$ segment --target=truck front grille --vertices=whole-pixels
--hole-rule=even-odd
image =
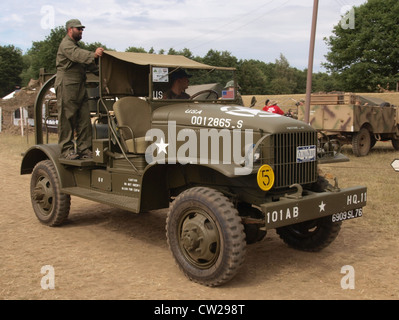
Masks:
[[[298,163],[297,158],[297,151],[299,147],[317,146],[317,132],[296,132],[294,133],[286,133],[276,134],[272,136],[274,148],[273,152],[274,156],[275,188],[282,188],[291,186],[293,184],[307,184],[315,182],[317,179],[317,155],[313,161]]]

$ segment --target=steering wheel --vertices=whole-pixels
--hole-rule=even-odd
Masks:
[[[219,95],[215,90],[209,89],[206,90],[203,90],[196,93],[191,96],[190,99],[193,100],[197,97],[200,96],[200,95],[208,92],[209,93],[208,96],[206,96],[205,100],[208,99],[213,93],[216,97],[217,100],[219,97]]]

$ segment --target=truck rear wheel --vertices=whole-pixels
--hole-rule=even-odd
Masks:
[[[169,247],[179,267],[188,278],[203,285],[212,286],[218,286],[228,281],[236,275],[245,259],[246,245],[244,229],[237,211],[227,197],[216,190],[204,187],[196,187],[184,191],[173,201],[167,217],[166,232]]]
[[[291,247],[299,250],[313,252],[317,252],[322,250],[333,242],[339,233],[342,222],[332,222],[331,216],[321,218],[275,229],[277,233],[283,241]]]
[[[57,226],[62,224],[69,215],[70,205],[70,195],[64,194],[60,192],[60,186],[58,177],[53,162],[49,160],[45,160],[38,163],[33,169],[30,188],[32,205],[35,213],[40,222],[49,226]]]
[[[371,148],[371,136],[369,130],[366,128],[361,128],[359,132],[354,135],[352,139],[352,146],[354,155],[358,157],[365,156],[368,154]]]

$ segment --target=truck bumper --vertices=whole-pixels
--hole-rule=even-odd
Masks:
[[[261,205],[261,209],[265,216],[265,223],[266,229],[272,229],[329,216],[331,216],[332,221],[335,222],[361,217],[363,213],[362,208],[366,205],[367,197],[367,188],[359,186],[341,190],[334,192],[311,193],[297,198],[291,197],[282,197],[278,202],[265,203]]]

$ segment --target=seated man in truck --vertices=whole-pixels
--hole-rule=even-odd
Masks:
[[[193,76],[189,74],[183,69],[179,69],[171,74],[171,88],[164,93],[163,98],[164,99],[190,99],[190,95],[189,95],[184,91],[188,88],[189,84],[189,79]]]

